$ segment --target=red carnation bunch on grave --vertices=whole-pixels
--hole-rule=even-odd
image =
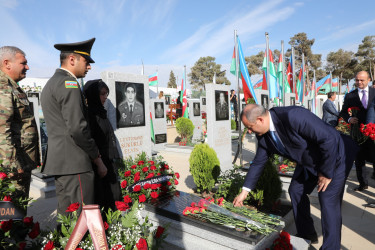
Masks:
[[[153,200],[158,199],[162,196],[173,193],[176,190],[177,180],[180,176],[179,174],[174,172],[170,166],[160,157],[157,159],[149,159],[144,152],[133,159],[131,158],[124,161],[125,168],[119,170],[119,175],[122,179],[121,182],[122,193],[124,197],[129,197],[133,202],[137,201],[141,203],[145,202],[149,202]],[[130,207],[132,202],[127,202]]]
[[[375,125],[374,123],[370,123],[365,125],[363,124],[360,125],[360,130],[363,135],[369,138],[374,141],[375,141]]]
[[[269,250],[292,250],[293,248],[292,244],[290,242],[290,234],[284,231],[282,231],[279,236],[279,238],[275,239],[271,248],[266,248]]]

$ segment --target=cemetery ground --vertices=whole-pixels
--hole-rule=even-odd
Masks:
[[[366,207],[367,202],[375,202],[375,180],[370,178],[369,181],[369,189],[362,192],[354,192],[353,190],[358,184],[354,167],[346,183],[347,187],[342,206],[342,214],[343,222],[341,248],[354,250],[357,249],[375,249],[375,208]],[[180,174],[179,184],[176,189],[189,193],[194,193],[195,184],[189,170],[189,158],[190,154],[189,150],[181,152],[166,149],[159,151],[159,155],[163,156],[164,160],[177,172]],[[57,201],[56,197],[48,198],[41,198],[32,189],[29,194],[35,200],[28,209],[28,216],[33,216],[35,221],[40,221],[42,229],[50,228],[55,226]],[[310,249],[318,249],[322,243],[322,236],[320,220],[320,210],[318,197],[313,195],[310,197],[311,203],[311,211],[319,238],[319,242],[310,246]],[[247,135],[244,141],[243,156],[243,163],[247,164],[254,158],[256,146],[255,139],[252,135]],[[168,143],[173,143],[177,135],[174,127],[168,126],[167,131],[168,139]],[[296,234],[293,218],[291,223],[284,229],[292,235]],[[232,160],[237,148],[237,142],[232,142]],[[368,163],[367,168],[367,172],[372,174],[372,167]],[[286,195],[284,202],[288,202],[288,195]],[[236,164],[241,164],[238,158]],[[243,249],[247,249],[245,243]],[[206,249],[203,245],[201,249]],[[225,170],[230,167],[224,167]]]

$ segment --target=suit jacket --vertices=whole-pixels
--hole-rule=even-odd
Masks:
[[[297,163],[293,179],[302,178],[306,178],[309,173],[315,176],[321,173],[328,178],[334,178],[336,169],[345,170],[345,166],[351,165],[358,150],[356,145],[349,137],[342,135],[331,126],[325,123],[315,115],[305,108],[293,106],[281,107],[274,108],[269,111],[276,130],[285,147],[287,156],[278,151],[268,132],[261,136],[257,136],[258,142],[257,152],[246,177],[244,185],[246,188],[254,189],[259,178],[268,159],[271,154],[277,154],[285,156]]]
[[[371,103],[369,103],[368,108],[366,123],[366,124],[371,123],[375,123],[375,97]]]
[[[358,89],[355,89],[355,90],[347,94],[346,94],[341,112],[340,113],[340,117],[342,117],[347,123],[350,117],[348,113],[348,108],[354,107],[358,107],[360,109],[357,114],[357,117],[359,121],[359,123],[365,123],[366,121],[367,110],[364,108],[358,94]],[[375,96],[375,88],[369,87],[368,100],[368,107],[369,109],[371,103],[373,100]]]
[[[82,93],[76,78],[66,71],[58,68],[55,73],[46,84],[42,91],[41,100],[41,104],[47,129],[48,137],[48,147],[46,160],[44,162],[42,171],[47,174],[54,175],[66,175],[87,172],[92,170],[91,159],[97,158],[99,154],[98,149],[91,135],[88,125],[88,115],[87,110]]]
[[[120,127],[137,126],[144,125],[144,112],[143,105],[139,101],[135,101],[134,104],[133,110],[134,111],[130,112],[130,108],[128,102],[126,101],[121,103],[120,103],[118,107],[118,126]]]
[[[334,127],[337,126],[338,116],[339,118],[339,113],[336,109],[333,102],[331,100],[327,99],[324,103],[322,108],[323,110],[323,115],[322,120],[327,123]]]

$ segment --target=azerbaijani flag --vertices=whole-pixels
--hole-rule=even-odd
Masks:
[[[278,97],[278,92],[277,81],[276,72],[274,64],[272,55],[272,51],[269,48],[269,54],[268,52],[269,60],[269,77],[270,75],[269,84],[269,94],[271,99],[277,97]],[[266,52],[265,54],[262,67],[266,77],[267,77],[267,63]]]
[[[254,84],[253,88],[256,89],[262,89],[263,79],[262,77],[259,81]]]
[[[299,76],[297,80],[296,93],[296,99],[303,103],[304,96],[303,95],[303,89],[305,86],[305,65],[301,65],[301,70],[300,68]]]
[[[180,100],[182,104],[182,117],[188,118],[187,103],[186,82],[186,78],[185,71],[182,78],[181,91]]]
[[[149,86],[153,86],[158,84],[158,72],[155,73],[151,75],[149,75],[149,80],[148,80],[149,82]]]
[[[153,123],[152,114],[150,111],[150,122],[151,134],[151,138],[152,142],[156,143],[155,142],[155,137]]]
[[[239,67],[238,71],[241,75],[243,89],[245,101],[246,102],[248,98],[254,98],[255,103],[258,104],[258,101],[255,95],[255,94],[250,78],[246,63],[244,57],[240,41],[237,35],[238,50],[239,60]],[[237,72],[236,65],[236,54],[234,49],[230,71],[232,74],[236,75],[236,70]]]
[[[323,78],[319,81],[316,84],[316,92],[318,93],[323,86],[323,89],[326,89],[328,86],[330,89],[331,78],[331,74],[328,74],[327,76]]]
[[[294,92],[293,89],[293,73],[292,64],[293,66],[292,61],[292,57],[291,55],[290,59],[287,69],[286,75],[287,81],[289,84],[289,88],[290,92],[288,93],[292,93]]]

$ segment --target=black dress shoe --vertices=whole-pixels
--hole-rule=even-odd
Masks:
[[[297,234],[296,237],[298,237],[312,241],[311,242],[311,244],[315,244],[318,243],[318,238],[317,233],[312,233],[314,234],[306,235],[301,235]]]
[[[359,186],[355,188],[354,187],[354,191],[362,191],[366,189],[368,189],[368,185],[361,185]]]

